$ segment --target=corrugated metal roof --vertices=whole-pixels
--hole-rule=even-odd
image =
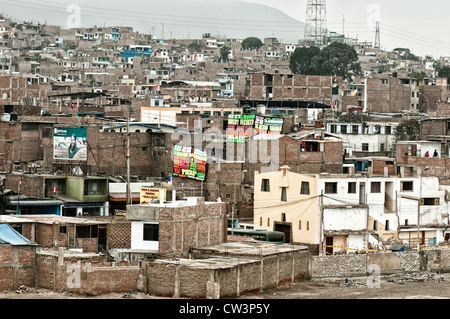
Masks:
[[[22,245],[38,245],[33,243],[19,233],[13,228],[8,224],[0,224],[0,244]]]

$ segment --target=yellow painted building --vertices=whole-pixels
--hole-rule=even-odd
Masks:
[[[320,233],[321,229],[320,214],[320,197],[318,193],[318,176],[310,174],[306,175],[290,172],[289,166],[283,166],[279,171],[266,173],[255,172],[254,207],[254,227],[259,230],[282,231],[286,234],[286,241],[291,242],[318,245],[320,244]]]

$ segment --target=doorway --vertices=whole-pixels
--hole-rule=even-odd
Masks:
[[[281,222],[275,222],[274,225],[274,231],[279,231],[284,233],[286,237],[286,243],[291,243],[292,241],[291,235],[292,231],[292,225],[291,223]]]
[[[363,182],[360,183],[359,192],[359,204],[363,205],[364,203],[365,205],[365,183]]]
[[[333,253],[333,237],[326,237],[326,250],[325,248],[326,255],[332,255]]]

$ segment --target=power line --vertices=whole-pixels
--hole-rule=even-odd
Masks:
[[[123,21],[158,24],[162,21],[175,21],[172,23],[165,23],[173,26],[192,27],[205,28],[215,22],[219,21],[240,22],[239,24],[233,23],[234,27],[220,26],[220,29],[257,31],[273,31],[273,28],[280,28],[278,31],[289,32],[298,32],[298,29],[288,29],[283,25],[267,25],[267,23],[286,24],[293,24],[292,28],[294,28],[295,22],[271,21],[249,20],[244,21],[234,19],[212,18],[199,17],[198,19],[194,17],[183,16],[165,15],[173,18],[162,18],[163,15],[157,15],[157,17],[149,19],[138,14],[155,15],[143,12],[125,11],[130,13],[124,19],[124,11],[120,10],[87,7],[96,10],[101,10],[100,12],[90,11],[87,13],[82,13],[82,16],[106,19],[117,18]],[[47,12],[54,12],[63,14],[67,14],[67,12],[61,10],[64,8],[51,6],[42,7],[42,5],[33,6],[36,4],[22,1],[11,1],[11,3],[5,3],[3,4],[24,8],[41,10]],[[255,23],[265,23],[263,24],[253,24]],[[195,19],[193,20],[185,20],[187,19]]]

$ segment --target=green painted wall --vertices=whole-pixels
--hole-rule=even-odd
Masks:
[[[108,186],[107,179],[95,179],[79,177],[68,176],[66,184],[66,195],[83,202],[103,202],[108,200]],[[98,181],[98,180],[102,181],[101,194],[89,195],[85,195],[85,180],[94,180]]]

